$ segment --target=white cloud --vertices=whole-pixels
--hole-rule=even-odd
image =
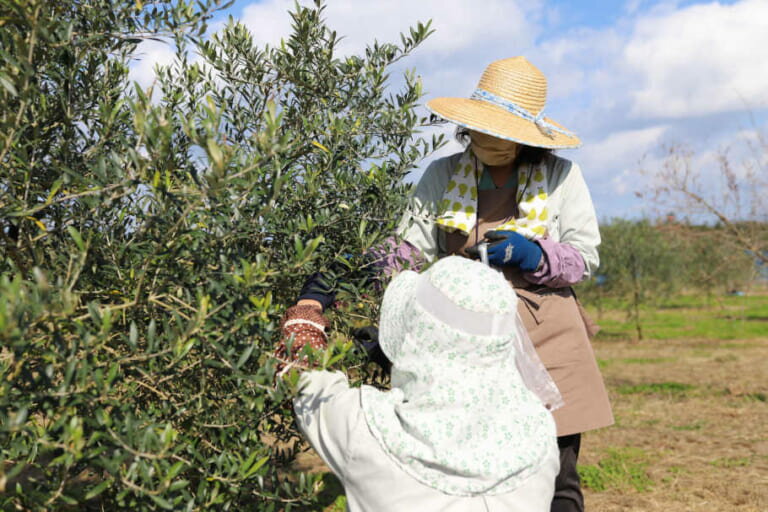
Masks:
[[[621,196],[625,195],[630,189],[630,183],[628,183],[629,172],[625,171],[618,176],[616,176],[611,179],[611,183],[613,191],[616,195]]]
[[[691,6],[667,13],[640,18],[624,50],[627,70],[640,81],[632,94],[632,115],[639,117],[664,117],[677,118],[710,114],[719,112],[760,108],[768,105],[768,30],[768,0],[743,0],[732,5],[723,5],[717,2]]]
[[[637,12],[640,7],[642,3],[642,0],[626,0],[624,7],[624,11],[629,14],[633,14]]]
[[[175,52],[173,46],[165,41],[160,41],[148,40],[139,44],[138,48],[134,54],[134,60],[131,65],[130,70],[129,79],[136,81],[144,90],[152,85],[156,77],[155,71],[155,67],[159,65],[169,65],[173,63],[175,59]]]
[[[583,168],[587,170],[594,169],[589,175],[593,178],[598,178],[603,175],[620,173],[630,169],[635,169],[639,166],[639,162],[643,155],[657,148],[668,128],[665,124],[639,129],[622,131],[611,133],[601,140],[594,142],[578,151],[577,156]]]
[[[728,6],[716,2],[680,7],[676,1],[626,0],[624,8],[626,15],[611,27],[599,30],[583,27],[558,26],[549,34],[544,28],[558,18],[556,12],[545,0],[485,0],[481,9],[462,0],[389,0],[363,3],[356,0],[332,0],[324,12],[329,25],[344,36],[341,52],[360,52],[371,40],[399,41],[399,34],[418,21],[432,20],[436,31],[403,66],[416,68],[422,75],[428,95],[468,95],[486,64],[496,59],[525,53],[546,73],[550,83],[551,113],[565,124],[575,118],[587,129],[605,130],[603,119],[608,111],[619,110],[623,118],[682,118],[735,110],[760,109],[768,104],[768,34],[764,20],[768,19],[768,0],[744,0]],[[276,44],[290,33],[290,11],[294,0],[265,0],[245,6],[239,19],[251,29],[258,44]],[[132,67],[132,76],[144,86],[151,84],[155,63],[167,64],[173,60],[173,49],[162,43],[148,42],[139,46],[144,58]]]
[[[620,60],[620,53],[624,43],[622,37],[614,27],[598,30],[582,27],[578,27],[568,32],[564,37],[545,39],[532,49],[531,59],[544,71],[548,79],[550,101],[566,100],[571,101],[574,96],[586,94],[589,101],[600,105],[603,109],[614,103],[615,90],[610,94],[604,94],[605,90],[611,90],[616,78],[615,63]]]
[[[529,53],[540,33],[542,20],[551,14],[549,8],[545,9],[546,0],[484,0],[482,9],[464,0],[394,0],[367,2],[363,3],[358,0],[335,0],[328,2],[324,13],[328,26],[344,37],[338,49],[341,54],[360,53],[373,41],[400,43],[400,35],[418,22],[432,21],[434,32],[414,54],[397,65],[392,74],[394,80],[403,69],[415,69],[422,76],[425,91],[429,97],[450,95],[461,96],[469,95],[474,88],[485,66],[496,59]],[[251,30],[257,43],[275,45],[290,33],[290,18],[288,11],[293,9],[293,0],[266,0],[246,6],[239,20]]]
[[[328,3],[325,13],[329,26],[345,37],[342,49],[348,52],[358,52],[374,40],[399,42],[399,34],[419,21],[424,22],[433,19],[433,26],[437,30],[423,48],[433,55],[448,55],[457,50],[476,49],[491,42],[500,43],[508,49],[528,45],[536,34],[536,23],[531,23],[541,15],[543,0],[525,2],[506,0],[485,0],[481,8],[462,0],[393,0],[361,3],[357,0],[335,0]],[[245,6],[240,20],[251,29],[258,42],[274,44],[289,33],[290,19],[287,10],[293,10],[293,0],[266,0]]]
[[[557,35],[545,33],[528,52],[531,59],[549,77],[550,91],[547,111],[555,118],[581,135],[584,145],[579,151],[563,153],[581,163],[600,215],[642,214],[644,205],[632,195],[647,185],[649,177],[637,175],[638,168],[657,169],[662,165],[660,150],[663,143],[676,142],[688,144],[695,153],[704,155],[712,148],[730,145],[750,112],[755,114],[758,128],[762,125],[768,100],[768,32],[764,28],[768,13],[768,0],[742,0],[727,6],[713,1],[685,6],[675,1],[630,0],[625,3],[623,16],[610,26],[598,28],[565,25]],[[710,165],[711,154],[698,162]]]
[[[590,142],[576,152],[574,159],[579,162],[591,191],[599,218],[624,217],[636,217],[646,215],[646,205],[638,202],[635,193],[643,191],[649,182],[648,176],[644,175],[642,169],[654,168],[661,163],[658,153],[661,143],[669,129],[669,125],[656,125],[651,127],[612,132],[599,140]]]
[[[550,79],[550,97],[554,105],[549,110],[556,115],[566,113],[562,121],[570,124],[570,119],[577,119],[574,130],[600,133],[644,122],[659,123],[658,119],[677,120],[725,113],[757,111],[768,107],[768,33],[765,22],[768,17],[768,0],[742,0],[731,5],[712,2],[680,7],[676,1],[660,1],[648,6],[648,2],[627,2],[624,16],[607,28],[567,27],[561,35],[541,38],[531,52],[533,59]]]

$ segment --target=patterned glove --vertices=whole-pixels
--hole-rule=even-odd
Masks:
[[[299,354],[304,346],[308,344],[315,349],[325,349],[327,345],[325,330],[329,327],[329,322],[317,307],[305,305],[297,305],[287,309],[281,321],[281,340],[275,351],[275,357],[279,359],[282,364],[278,365],[280,370],[287,364],[292,364],[306,368],[307,364],[306,358],[299,360]],[[290,356],[288,353],[287,343],[293,337]]]
[[[542,250],[538,244],[529,240],[515,231],[490,231],[485,233],[485,239],[491,242],[488,247],[488,259],[490,264],[497,266],[514,266],[518,267],[525,272],[534,272],[538,267],[542,257]]]

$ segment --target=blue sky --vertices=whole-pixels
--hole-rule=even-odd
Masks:
[[[735,161],[748,156],[747,144],[756,139],[756,129],[765,133],[768,110],[768,0],[711,1],[635,0],[480,0],[328,0],[326,15],[329,25],[347,38],[340,51],[351,53],[360,51],[373,39],[397,41],[399,33],[418,21],[433,20],[434,35],[399,69],[412,68],[421,76],[428,99],[437,96],[469,96],[487,63],[502,58],[523,54],[545,73],[550,83],[546,113],[580,135],[584,144],[581,149],[561,151],[561,155],[580,163],[600,218],[656,216],[655,208],[635,195],[652,185],[654,172],[662,167],[663,145],[682,144],[694,151],[693,166],[714,173],[719,152],[728,148]],[[294,0],[238,0],[227,12],[249,27],[259,43],[275,43],[289,32],[289,10]],[[146,57],[133,70],[140,83],[150,81],[154,62],[168,62],[173,53],[155,42],[143,48]],[[460,149],[455,143],[441,151],[443,155]]]

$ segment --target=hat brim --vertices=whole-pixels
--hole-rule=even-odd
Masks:
[[[582,143],[579,138],[554,131],[548,134],[544,132],[533,122],[518,116],[500,107],[481,100],[462,98],[441,97],[429,101],[425,106],[435,114],[455,124],[499,138],[530,146],[552,149],[578,148]],[[548,118],[543,118],[546,122],[567,131],[562,125]]]
[[[412,307],[416,286],[421,275],[409,269],[400,273],[392,279],[386,289],[382,301],[379,325],[379,344],[383,352],[391,362],[395,363],[398,359],[408,326],[406,324],[407,314]]]

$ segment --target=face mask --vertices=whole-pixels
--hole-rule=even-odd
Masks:
[[[518,152],[520,146],[514,142],[502,139],[478,132],[470,131],[471,147],[472,151],[479,159],[483,163],[490,166],[497,166],[509,164],[513,161]]]

